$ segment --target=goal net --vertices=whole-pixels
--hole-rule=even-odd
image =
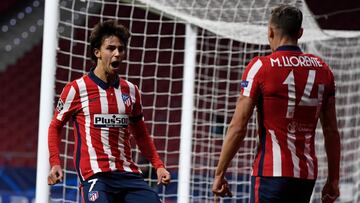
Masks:
[[[65,84],[87,73],[95,65],[91,63],[88,45],[88,36],[95,24],[106,19],[116,19],[130,29],[131,35],[127,56],[121,67],[120,76],[138,85],[142,95],[145,120],[161,157],[172,175],[172,183],[166,187],[156,185],[156,177],[152,167],[141,155],[135,145],[132,151],[134,160],[141,166],[146,181],[157,191],[164,202],[176,202],[178,198],[178,182],[183,181],[179,175],[179,160],[184,154],[180,153],[182,104],[183,94],[184,68],[184,58],[188,51],[185,47],[186,35],[186,24],[191,24],[196,33],[193,99],[191,151],[187,153],[191,156],[190,177],[188,187],[189,193],[188,202],[213,202],[212,183],[226,129],[234,112],[235,104],[240,92],[240,79],[245,67],[254,56],[270,54],[271,50],[266,44],[267,21],[272,7],[279,3],[287,3],[300,7],[304,14],[304,35],[301,41],[302,48],[323,58],[330,66],[334,72],[337,84],[337,112],[342,144],[341,175],[342,202],[360,202],[360,163],[359,159],[360,149],[359,129],[360,123],[360,83],[360,34],[355,32],[324,31],[318,28],[313,17],[303,1],[295,0],[276,1],[254,0],[237,1],[221,0],[213,1],[163,0],[115,1],[85,0],[59,0],[60,15],[58,29],[58,40],[56,82],[56,101]],[[234,197],[222,199],[225,202],[249,202],[250,175],[252,162],[257,142],[255,116],[249,122],[247,135],[243,144],[230,166],[226,175]],[[74,144],[72,122],[63,129],[62,150],[62,157],[65,176],[63,183],[51,187],[51,202],[80,202],[79,185],[72,159]],[[326,157],[321,130],[317,130],[316,149],[319,160],[319,175],[311,202],[320,202],[321,189],[327,175]]]

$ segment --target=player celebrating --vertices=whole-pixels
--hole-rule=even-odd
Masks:
[[[268,39],[273,53],[267,56],[254,58],[247,67],[243,75],[241,84],[242,90],[231,122],[229,126],[215,174],[215,178],[212,189],[217,200],[219,196],[232,196],[224,177],[229,164],[239,148],[246,133],[246,126],[255,106],[257,107],[259,144],[253,165],[251,184],[251,195],[250,199],[252,203],[302,203],[309,202],[317,175],[317,161],[314,143],[315,131],[319,116],[322,126],[328,163],[328,178],[322,192],[322,202],[334,202],[339,195],[338,181],[339,182],[340,139],[337,127],[335,105],[335,92],[334,77],[328,66],[320,58],[310,54],[304,54],[298,46],[298,40],[302,34],[302,14],[300,10],[292,6],[286,5],[280,5],[272,10],[268,28]]]
[[[156,203],[160,202],[157,193],[148,186],[142,178],[140,169],[133,161],[131,156],[130,133],[132,133],[140,150],[156,169],[158,183],[168,184],[170,180],[170,174],[165,168],[156,150],[153,142],[146,128],[143,118],[140,94],[137,86],[119,77],[116,72],[125,56],[129,33],[126,28],[115,21],[110,20],[96,25],[90,36],[90,46],[92,53],[92,59],[96,62],[96,66],[86,75],[67,84],[61,93],[55,113],[49,128],[48,140],[51,170],[48,177],[48,184],[55,184],[62,180],[63,176],[59,155],[59,149],[62,127],[71,117],[74,121],[74,133],[75,139],[74,162],[81,184],[81,191],[84,202],[98,202],[105,203],[122,202],[126,203],[135,202],[147,202]]]

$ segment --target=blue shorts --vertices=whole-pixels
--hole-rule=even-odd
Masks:
[[[253,203],[309,203],[313,189],[315,184],[315,180],[301,179],[297,178],[281,177],[257,177],[251,176],[251,195],[250,202]]]
[[[83,182],[81,186],[82,202],[85,203],[132,203],[136,202],[151,203],[160,203],[160,199],[156,191],[155,191],[146,183],[141,175],[133,173],[121,172],[110,172],[108,173],[99,173],[94,175],[87,180]]]

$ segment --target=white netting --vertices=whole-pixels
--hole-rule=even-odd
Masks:
[[[213,202],[211,186],[223,139],[227,127],[235,108],[235,102],[239,95],[240,81],[243,70],[251,58],[270,53],[270,49],[266,45],[266,25],[271,8],[278,3],[287,3],[301,7],[304,13],[304,33],[302,48],[321,57],[333,68],[337,83],[337,97],[339,126],[341,133],[343,150],[342,155],[341,182],[348,195],[340,198],[342,202],[359,202],[360,180],[359,167],[360,141],[358,137],[360,88],[358,80],[360,76],[360,40],[358,32],[325,32],[319,29],[303,1],[267,1],[263,0],[239,1],[199,1],[141,0],[137,2],[98,1],[94,0],[84,1],[61,0],[60,7],[58,64],[56,79],[56,92],[58,97],[62,88],[66,83],[79,77],[90,70],[91,65],[88,44],[88,35],[95,24],[101,20],[113,18],[128,27],[132,35],[130,40],[127,58],[122,67],[121,76],[138,85],[142,92],[145,117],[150,132],[154,137],[159,153],[174,177],[172,183],[166,188],[153,186],[156,182],[152,168],[145,162],[134,147],[134,159],[144,167],[146,181],[157,190],[164,202],[177,202],[177,175],[178,171],[181,116],[182,87],[184,59],[185,23],[188,22],[198,27],[196,59],[193,137],[190,188],[190,202]],[[256,140],[256,125],[253,117],[248,127],[248,134],[241,149],[233,161],[227,175],[234,198],[226,198],[224,202],[249,202],[249,177]],[[52,202],[79,202],[78,182],[72,161],[73,140],[71,123],[64,131],[63,152],[66,175],[64,184],[52,187]],[[317,151],[319,158],[319,178],[313,197],[313,202],[320,202],[319,195],[326,176],[327,168],[320,130],[317,142]],[[331,38],[336,35],[348,38]]]
[[[166,0],[139,0],[139,1],[148,5],[153,8],[166,13],[172,16],[176,16],[186,21],[224,37],[243,42],[255,44],[267,44],[267,28],[268,18],[272,8],[281,3],[284,4],[289,4],[301,8],[304,17],[303,22],[304,34],[300,41],[301,42],[305,42],[317,40],[322,40],[332,38],[336,36],[342,36],[346,35],[348,37],[355,36],[359,36],[359,32],[339,32],[327,31],[325,32],[320,29],[304,1],[300,0],[247,0],[243,1],[237,0],[199,0],[195,1],[185,0],[170,1]]]

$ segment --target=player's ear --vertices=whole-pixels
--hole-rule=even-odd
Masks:
[[[303,34],[303,28],[300,28],[299,32],[298,33],[297,39],[300,39]]]
[[[97,58],[101,58],[100,50],[96,48],[94,50],[94,54]]]
[[[273,33],[275,32],[273,27],[272,26],[268,26],[268,37],[269,39],[273,39],[275,34]]]

